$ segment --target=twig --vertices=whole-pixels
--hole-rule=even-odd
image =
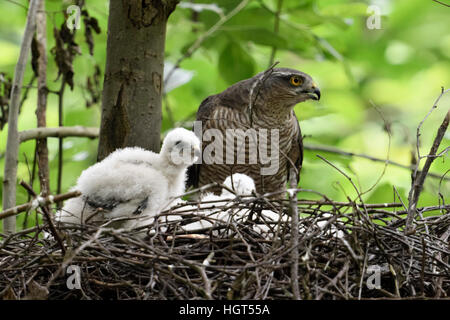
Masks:
[[[45,128],[41,128],[31,129],[19,132],[19,136],[20,142],[22,142],[34,139],[39,139],[51,137],[63,138],[64,137],[85,137],[93,139],[98,137],[99,133],[99,129],[95,127],[72,126],[74,127],[67,127]]]
[[[214,252],[211,252],[208,256],[203,262],[203,266],[194,266],[194,268],[198,271],[202,278],[204,282],[205,288],[205,294],[207,298],[207,299],[212,300],[211,282],[208,277],[205,270],[205,267],[209,266],[214,256]]]
[[[426,254],[426,244],[423,237],[421,238],[422,246],[422,254],[421,279],[421,295],[424,296],[425,296],[425,275],[424,277],[425,272]]]
[[[368,255],[368,247],[366,247],[366,249],[363,262],[359,284],[358,299],[359,300],[361,300],[361,296],[362,292],[363,284],[364,277],[366,270]]]
[[[450,7],[450,4],[446,4],[440,1],[436,0],[431,0],[433,1],[447,7]]]
[[[248,108],[250,123],[250,128],[254,127],[253,126],[253,107],[257,100],[260,92],[261,88],[265,82],[272,73],[274,68],[280,62],[276,61],[258,77],[252,85],[252,86],[249,93],[249,103]]]
[[[390,160],[383,159],[374,157],[364,154],[356,153],[338,149],[338,148],[327,146],[314,145],[304,144],[304,149],[314,151],[320,151],[337,154],[345,156],[356,157],[364,158],[375,162],[379,162],[399,167],[404,169],[411,170],[415,170],[415,166],[404,165],[400,163]],[[428,173],[428,176],[433,178],[440,179],[443,177],[438,174],[432,173]],[[446,176],[445,180],[450,180],[450,176],[448,179]]]
[[[33,84],[36,78],[36,76],[33,72],[33,74],[28,84],[29,85],[24,86],[25,90],[20,103],[19,108],[19,114],[21,111],[22,107],[24,103],[28,97],[29,92],[32,87]]]
[[[50,232],[52,235],[57,241],[63,254],[64,255],[66,251],[63,243],[54,225],[48,209],[46,204],[39,201],[39,199],[34,200],[39,202],[38,203],[41,208],[45,218],[46,219],[49,226]],[[39,197],[38,196],[31,186],[27,183],[25,181],[21,181],[20,184],[23,187],[35,198]]]
[[[61,193],[62,180],[63,160],[63,138],[59,136],[58,147],[58,164],[57,187],[57,194]],[[64,119],[63,110],[63,102],[64,92],[66,84],[66,77],[64,74],[61,81],[61,86],[59,91],[58,94],[58,124],[60,128],[65,126],[64,125],[63,120]],[[58,208],[60,208],[60,203],[57,204]]]
[[[449,125],[450,117],[450,110],[447,112],[445,117],[437,132],[436,136],[434,140],[429,153],[426,157],[426,161],[422,170],[418,175],[416,170],[413,175],[413,179],[411,188],[409,194],[408,198],[409,202],[408,207],[408,213],[406,221],[405,230],[406,234],[407,233],[413,232],[413,228],[412,224],[417,212],[416,208],[423,185],[431,165],[436,158],[436,154],[439,147],[447,129]],[[433,107],[419,125],[417,131],[417,140],[419,139],[420,133],[420,128],[423,123],[434,108],[436,108],[437,104],[442,96],[447,92],[450,91],[450,89],[445,90],[445,92],[443,88],[442,91],[438,98],[434,104]],[[418,168],[421,158],[419,154],[418,155],[417,169]]]
[[[6,0],[6,1],[14,4],[18,6],[24,8],[22,9],[28,10],[28,7],[16,1],[12,0]]]
[[[82,244],[67,257],[65,257],[63,262],[60,265],[60,266],[56,272],[52,275],[47,284],[47,288],[49,288],[52,284],[54,280],[58,277],[63,270],[65,270],[66,266],[69,265],[78,254],[80,252],[90,245],[93,242],[99,238],[101,234],[105,231],[105,229],[99,228],[95,234],[87,241]]]
[[[359,190],[351,178],[344,172],[336,166],[326,159],[319,155],[315,155],[319,158],[331,166],[343,175],[351,184],[355,190],[363,208],[364,208],[365,215],[364,216],[367,220],[369,222],[368,216],[367,209],[363,200],[361,194]]]
[[[37,162],[36,149],[36,144],[35,142],[33,157],[32,169],[30,170],[27,156],[24,154],[25,161],[26,163],[29,174],[29,183],[32,187],[34,184],[35,174]],[[24,218],[23,222],[22,229],[27,229],[28,225],[29,212],[27,211]],[[29,202],[32,198],[30,194],[28,194],[27,202]]]
[[[387,132],[388,138],[388,143],[386,159],[382,172],[375,182],[370,188],[360,194],[363,195],[369,192],[375,188],[381,180],[383,176],[384,176],[387,169],[390,158],[391,143],[391,139],[392,139],[390,126],[387,121],[384,117],[383,114],[375,104],[371,101],[370,100],[371,106],[375,109],[382,119],[384,124],[385,131]]]
[[[33,201],[30,201],[30,202],[10,208],[1,212],[0,213],[0,220],[4,219],[8,217],[14,216],[22,212],[29,210],[33,205]],[[51,203],[59,202],[72,198],[82,195],[79,191],[72,191],[67,193],[54,196],[50,195],[42,199],[42,202],[46,205],[53,204]]]
[[[327,284],[324,288],[324,289],[328,289],[331,286],[336,286],[338,280],[344,276],[344,274],[348,271],[350,263],[349,261],[346,261],[343,267],[336,276],[336,277],[333,278],[332,281]],[[324,293],[323,292],[319,294],[317,299],[320,300],[323,296]]]
[[[292,244],[291,245],[293,249],[291,253],[292,260],[291,271],[291,283],[293,294],[293,298],[296,300],[301,300],[299,285],[298,267],[299,267],[298,261],[299,257],[298,249],[299,241],[299,229],[298,225],[299,221],[299,216],[297,204],[297,192],[295,188],[297,187],[296,175],[293,173],[294,169],[290,169],[290,179],[289,184],[292,189],[288,190],[290,206],[290,213],[292,218],[291,227]]]

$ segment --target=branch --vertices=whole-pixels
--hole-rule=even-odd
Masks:
[[[450,5],[448,4],[446,4],[437,0],[431,0],[433,1],[447,7],[450,7]]]
[[[374,157],[364,154],[356,153],[338,149],[338,148],[327,146],[314,145],[304,144],[304,149],[314,151],[320,151],[337,154],[345,156],[358,157],[370,160],[376,162],[378,162],[395,166],[405,169],[410,170],[415,170],[416,166],[412,166],[404,165],[400,163],[387,159],[383,159]],[[429,176],[433,178],[440,179],[443,177],[441,175],[434,173],[428,173],[428,177]],[[450,178],[443,178],[446,180],[450,180]]]
[[[299,241],[299,216],[297,202],[297,182],[296,175],[293,168],[291,168],[289,183],[291,188],[292,189],[288,190],[290,209],[290,213],[292,218],[291,224],[292,248],[291,257],[292,261],[291,268],[291,283],[293,294],[293,299],[297,300],[301,300],[299,285],[298,266],[299,268],[299,247],[298,249]]]
[[[44,128],[39,128],[22,131],[19,134],[19,138],[20,142],[24,142],[28,140],[45,138],[52,137],[62,138],[63,137],[87,137],[93,139],[98,137],[99,133],[99,129],[95,127],[72,126],[74,127],[66,127]]]
[[[280,17],[282,9],[283,1],[284,0],[277,0],[277,10],[275,13],[274,32],[276,34],[280,33],[279,32]],[[269,67],[274,63],[275,55],[276,55],[277,47],[273,45],[269,62]]]
[[[344,172],[332,163],[326,159],[320,156],[321,155],[315,155],[325,162],[335,169],[345,177],[351,184],[355,190],[357,194],[357,199],[358,197],[364,210],[365,215],[363,215],[366,220],[371,224],[372,224],[371,220],[369,219],[368,214],[367,208],[362,198],[361,192],[359,190],[356,185],[353,181],[351,177],[350,177]]]
[[[446,115],[441,125],[438,130],[432,146],[428,155],[424,166],[421,172],[416,177],[413,181],[409,196],[408,214],[407,216],[405,232],[407,233],[412,232],[412,223],[417,212],[416,208],[423,185],[431,165],[436,158],[436,154],[442,140],[449,125],[450,117],[450,109],[446,114]],[[441,94],[441,97],[444,92]]]
[[[20,185],[25,188],[30,195],[36,200],[32,201],[37,203],[41,208],[44,216],[49,226],[50,232],[54,238],[55,238],[61,249],[63,255],[65,255],[66,250],[65,249],[63,242],[56,229],[52,219],[48,208],[46,203],[41,201],[40,200],[40,199],[36,193],[31,186],[24,181],[21,181]],[[32,204],[35,205],[35,203]]]
[[[21,87],[25,89],[24,93],[21,99],[21,101],[19,105],[19,114],[20,114],[24,103],[27,99],[31,88],[32,89],[33,88],[33,84],[36,79],[36,74],[35,76],[34,72],[28,84],[26,84],[28,85]]]
[[[15,205],[16,199],[16,188],[17,170],[19,143],[18,124],[18,117],[20,100],[24,74],[35,28],[36,15],[38,7],[38,0],[31,0],[29,6],[26,25],[22,41],[19,58],[16,66],[11,95],[11,99],[8,116],[8,132],[4,170],[3,191],[3,209],[7,209]],[[4,221],[3,228],[6,234],[15,232],[16,223],[14,218],[9,218]]]
[[[54,196],[50,195],[42,199],[41,201],[44,205],[48,205],[56,202],[60,202],[71,198],[77,197],[81,195],[81,192],[77,191],[72,191],[67,193]],[[28,210],[33,207],[34,203],[31,200],[30,202],[17,206],[8,209],[1,212],[0,213],[0,220],[13,216],[14,216],[20,213]]]
[[[180,67],[181,62],[185,59],[190,57],[198,48],[200,48],[201,44],[219,29],[223,24],[229,20],[247,6],[250,0],[243,0],[231,11],[226,15],[220,18],[218,22],[209,29],[208,31],[198,38],[176,62],[174,66],[164,81],[168,82],[171,77],[176,69]]]
[[[273,64],[258,77],[256,79],[251,88],[249,92],[249,103],[248,108],[250,123],[250,128],[253,128],[253,108],[254,102],[255,104],[257,100],[262,86],[268,78],[272,73],[274,67],[279,63],[278,61]],[[291,166],[295,168],[295,165]],[[256,90],[256,95],[255,93]]]
[[[383,130],[387,133],[388,137],[388,144],[387,151],[386,160],[384,164],[382,173],[380,175],[375,182],[370,188],[363,192],[362,191],[362,195],[366,194],[375,188],[381,180],[385,174],[388,166],[388,163],[390,159],[390,155],[391,145],[392,135],[390,127],[392,127],[390,125],[379,108],[371,101],[370,102],[370,103],[375,110],[380,116],[383,121],[385,130]]]

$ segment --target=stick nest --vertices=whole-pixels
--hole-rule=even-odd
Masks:
[[[136,232],[91,225],[57,226],[64,248],[55,239],[42,237],[42,231],[49,230],[46,224],[11,235],[0,244],[0,298],[9,299],[293,299],[293,285],[297,282],[301,299],[434,298],[450,297],[449,233],[450,227],[450,206],[438,207],[439,214],[415,221],[415,233],[405,234],[405,211],[396,204],[363,205],[351,202],[339,203],[324,199],[319,201],[299,201],[296,205],[299,215],[298,247],[293,247],[291,220],[265,221],[261,216],[261,208],[278,209],[286,216],[292,207],[288,202],[258,198],[239,198],[227,204],[227,210],[244,211],[246,219],[222,223],[216,222],[214,227],[187,233],[181,226],[194,221],[214,207],[214,203],[191,212],[183,212],[183,221],[156,220],[149,228],[145,239],[136,236]],[[298,279],[292,279],[293,266],[297,267]],[[268,233],[257,232],[260,225],[265,225]],[[192,211],[192,206],[182,204],[176,209],[182,211],[184,205]],[[173,211],[165,211],[160,216],[170,216]],[[418,212],[426,212],[428,208],[419,208]],[[298,255],[292,253],[298,249]]]

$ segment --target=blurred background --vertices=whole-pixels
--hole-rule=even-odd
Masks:
[[[166,83],[163,104],[163,133],[175,126],[190,127],[200,102],[210,95],[220,92],[233,83],[252,76],[278,61],[278,66],[298,69],[312,75],[323,93],[320,102],[305,102],[295,107],[305,139],[306,149],[300,187],[315,190],[337,201],[355,199],[357,194],[349,181],[339,172],[316,156],[323,156],[348,175],[363,194],[364,201],[373,203],[399,201],[395,191],[406,202],[411,183],[411,170],[358,157],[339,154],[339,150],[393,161],[405,166],[411,166],[415,157],[417,127],[432,107],[442,88],[450,88],[450,8],[431,0],[361,1],[327,0],[252,0],[242,10],[232,11],[244,1],[232,0],[181,1],[169,20],[166,43],[166,74],[178,61],[180,67]],[[106,56],[108,0],[90,0],[85,4],[90,16],[96,18],[102,32],[92,35],[95,44],[93,55],[89,54],[82,22],[75,39],[81,52],[74,59],[74,89],[67,88],[64,97],[64,126],[98,127],[100,123],[101,93]],[[13,77],[26,20],[28,0],[2,0],[0,4],[0,81]],[[82,170],[95,163],[98,141],[85,138],[66,138],[64,142],[62,192],[73,186]],[[438,205],[441,200],[450,201],[450,174],[440,179],[450,168],[450,157],[446,154],[434,162],[431,169],[438,177],[428,177],[418,206]],[[54,46],[53,27],[59,28],[65,20],[63,13],[71,2],[47,0],[48,52],[48,88],[58,92],[57,69],[50,49]],[[450,107],[450,94],[446,94],[423,124],[420,139],[421,156],[428,153],[438,128]],[[19,117],[19,131],[36,127],[36,81],[29,86]],[[18,179],[30,181],[35,145],[33,140],[20,145]],[[51,192],[56,192],[58,139],[49,138]],[[47,127],[58,127],[58,97],[50,93],[48,97]],[[7,128],[6,124],[0,132],[0,176],[3,176]],[[26,191],[17,187],[17,204],[28,201]],[[33,72],[29,63],[24,82],[25,86],[29,85]],[[449,145],[450,135],[448,131],[438,151]],[[207,33],[218,21],[224,22],[213,34]],[[319,150],[317,146],[339,149],[332,153]],[[299,193],[300,198],[318,198],[312,193]],[[35,178],[34,188],[39,191],[39,182]],[[100,67],[100,74],[96,74],[96,66]],[[198,39],[204,39],[197,47]]]

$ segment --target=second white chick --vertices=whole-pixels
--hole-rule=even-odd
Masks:
[[[291,223],[291,217],[286,214],[280,215],[279,213],[269,210],[262,210],[261,215],[262,220],[264,220],[265,224],[255,224],[252,229],[254,230],[262,235],[267,239],[272,239],[276,235],[277,229],[277,224],[286,224]],[[316,235],[318,236],[321,234],[334,237],[341,238],[345,237],[345,233],[337,228],[338,221],[330,222],[329,221],[332,217],[332,215],[328,213],[323,214],[323,218],[329,219],[324,221],[323,219],[312,224],[312,228],[308,228],[303,225],[302,224],[299,228],[300,233],[315,232],[317,226],[322,232]]]
[[[146,223],[150,223],[152,218],[169,205],[172,199],[183,193],[186,177],[186,168],[194,163],[200,154],[200,142],[193,132],[180,127],[169,132],[164,140],[161,150],[159,154],[137,147],[119,149],[110,154],[107,158],[83,171],[74,188],[83,194],[79,197],[68,200],[62,210],[57,213],[57,221],[73,223],[87,223],[97,221],[111,221],[110,226],[118,228],[130,228],[140,226]]]
[[[223,185],[235,192],[233,193],[223,187],[221,195],[215,195],[211,193],[208,193],[201,198],[201,204],[189,206],[193,212],[196,208],[203,217],[197,221],[183,226],[184,231],[192,231],[206,228],[210,228],[216,225],[228,224],[243,218],[244,214],[243,209],[235,209],[229,208],[234,205],[231,201],[235,199],[236,197],[250,195],[255,191],[255,185],[253,179],[244,174],[236,173],[226,178]],[[217,232],[213,232],[214,235],[218,234]],[[182,210],[186,210],[185,206]]]

